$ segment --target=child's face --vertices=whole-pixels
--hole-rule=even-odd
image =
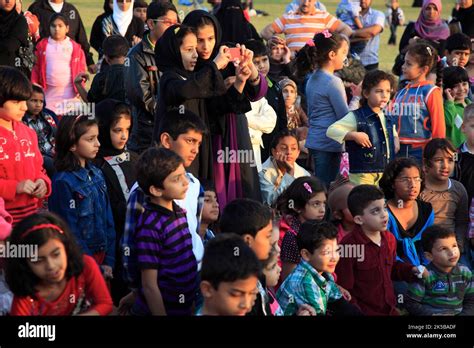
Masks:
[[[131,126],[131,118],[127,115],[122,115],[122,116],[114,126],[114,127],[110,129],[110,134],[112,146],[116,149],[120,150],[124,149],[128,140]]]
[[[469,61],[470,54],[470,50],[466,50],[456,49],[449,53],[447,55],[447,59],[449,66],[456,66],[465,67]]]
[[[344,67],[344,63],[347,58],[347,56],[349,52],[349,46],[346,40],[343,40],[340,48],[335,52],[336,54],[334,57],[333,62],[334,70],[340,70]]]
[[[14,121],[20,122],[28,108],[26,101],[8,100],[0,107],[0,118],[4,120],[9,122]]]
[[[258,291],[257,286],[258,278],[255,276],[251,276],[246,279],[240,279],[233,282],[222,282],[218,285],[218,289],[215,289],[209,282],[205,281],[201,282],[201,290],[204,298],[205,306],[210,308],[213,313],[222,316],[243,316],[251,310],[254,304]]]
[[[44,97],[42,93],[34,92],[33,93],[31,97],[27,102],[28,113],[34,116],[38,115],[43,109],[44,103]]]
[[[278,264],[278,259],[276,253],[275,255],[270,262],[263,270],[263,272],[265,276],[266,285],[269,287],[273,287],[277,285],[279,278],[280,278],[281,268]]]
[[[249,245],[256,255],[259,260],[264,260],[268,259],[271,250],[272,244],[272,221],[270,220],[267,226],[258,231],[254,237],[248,234],[244,235],[244,241]]]
[[[286,157],[286,161],[290,163],[293,167],[300,153],[298,145],[297,139],[292,136],[287,136],[282,138],[281,138],[277,145],[275,149],[272,149],[272,156],[275,157],[280,153],[284,154]]]
[[[259,72],[266,77],[269,71],[270,67],[269,59],[267,55],[263,55],[265,56],[254,57],[253,60],[253,62]]]
[[[187,34],[183,39],[183,41],[180,47],[181,56],[184,69],[188,71],[194,71],[197,61],[198,56],[197,49],[197,37],[193,34]]]
[[[218,220],[219,214],[219,205],[217,199],[216,193],[213,191],[205,191],[204,196],[204,202],[202,210],[202,221],[205,223],[209,224],[214,222]]]
[[[473,2],[472,0],[459,0],[460,7],[463,8],[468,8],[472,6]]]
[[[176,170],[169,174],[163,182],[164,189],[158,189],[162,197],[167,200],[172,200],[176,199],[178,200],[185,199],[186,195],[189,185],[189,181],[186,175],[186,172],[184,167],[181,163]]]
[[[210,59],[216,43],[215,30],[213,25],[205,25],[198,28],[197,41],[197,51],[200,58],[205,60]]]
[[[364,96],[367,100],[368,105],[377,112],[382,109],[386,106],[390,99],[391,90],[391,86],[390,81],[384,80],[379,82],[376,86],[372,87],[369,92],[365,91],[363,92]]]
[[[276,61],[278,62],[282,61],[283,57],[283,56],[285,53],[285,46],[282,44],[275,44],[277,45],[273,45],[271,49],[271,58]]]
[[[464,134],[466,137],[467,141],[470,145],[474,145],[474,118],[470,118],[463,122],[461,129]]]
[[[454,169],[455,162],[454,159],[454,153],[448,150],[446,151],[438,149],[433,157],[430,161],[429,165],[425,163],[424,168],[426,176],[435,181],[448,181]]]
[[[51,24],[50,28],[51,36],[54,40],[59,41],[61,41],[65,39],[69,30],[69,26],[66,25],[61,19],[57,19]]]
[[[388,221],[388,216],[387,207],[384,199],[380,199],[371,202],[363,211],[363,214],[354,216],[354,221],[362,227],[364,231],[375,232],[379,231],[381,232],[386,230]]]
[[[292,85],[288,85],[283,88],[282,92],[285,103],[285,105],[287,109],[295,105],[297,94],[295,89]]]
[[[279,245],[278,244],[280,237],[280,232],[278,223],[274,222],[272,222],[272,228],[271,245],[271,249],[275,251],[278,257],[280,255],[281,249]]]
[[[405,56],[405,61],[403,65],[402,66],[402,70],[404,77],[408,80],[415,80],[424,75],[426,75],[426,67],[421,67],[418,63],[416,59],[417,58],[413,56],[409,53],[408,52]]]
[[[306,203],[304,210],[300,213],[300,217],[305,221],[310,220],[322,220],[324,217],[326,209],[326,194],[323,192],[319,192]]]
[[[202,134],[194,130],[190,130],[185,133],[179,135],[175,141],[170,137],[168,137],[169,143],[163,145],[177,154],[184,160],[184,164],[185,168],[189,167],[199,153],[199,147],[202,141]]]
[[[38,249],[38,256],[35,261],[28,260],[28,263],[32,272],[40,279],[42,283],[53,284],[59,283],[64,279],[68,264],[67,261],[67,256],[64,245],[59,239],[51,238]]]
[[[324,272],[333,273],[339,260],[340,256],[338,250],[338,245],[336,237],[335,239],[328,239],[324,240],[321,246],[313,251],[313,253],[309,253],[309,251],[305,249],[301,249],[301,254],[302,258],[306,261],[320,274]]]
[[[134,16],[140,19],[144,22],[146,21],[147,8],[135,8],[133,12]]]
[[[157,41],[169,27],[173,25],[178,23],[178,17],[176,12],[172,10],[169,10],[165,15],[160,17],[156,19],[153,19],[147,20],[148,25],[154,37],[155,37]]]
[[[464,102],[467,97],[470,87],[470,86],[469,82],[465,81],[457,84],[452,88],[451,87],[451,92],[456,102]]]
[[[128,11],[132,5],[132,1],[130,0],[117,0],[117,4],[119,9],[124,12]]]
[[[418,196],[420,192],[421,188],[421,178],[420,173],[417,167],[412,167],[408,168],[404,168],[397,177],[394,181],[393,187],[396,198],[402,201],[414,201]]]
[[[448,272],[452,270],[452,268],[456,266],[458,262],[460,257],[460,253],[456,239],[454,236],[451,236],[446,238],[438,239],[434,242],[431,252],[426,252],[425,254],[426,258],[432,262],[438,268],[443,271]]]
[[[79,139],[77,143],[71,147],[70,151],[74,153],[74,154],[81,162],[81,163],[87,160],[91,160],[95,158],[99,150],[100,144],[98,137],[99,132],[97,125],[91,125],[87,130]]]

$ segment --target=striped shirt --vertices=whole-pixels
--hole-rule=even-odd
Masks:
[[[186,212],[173,202],[173,211],[147,201],[144,206],[145,210],[138,221],[135,240],[139,270],[154,269],[158,270],[158,284],[163,300],[167,315],[192,315],[191,309],[193,305],[198,284],[197,262],[192,250],[192,239],[186,219]],[[137,302],[147,313],[147,303],[141,288]]]
[[[276,34],[284,33],[287,44],[291,51],[297,51],[305,45],[307,41],[313,38],[315,34],[323,31],[327,29],[332,32],[336,30],[341,23],[338,19],[327,12],[316,10],[313,14],[307,15],[299,14],[298,12],[285,14],[277,19],[272,23],[272,27]]]
[[[467,315],[474,315],[474,288],[472,272],[466,266],[459,264],[449,273],[441,272],[432,262],[426,266],[429,276],[425,279],[419,280],[415,283],[409,284],[406,305],[407,308],[412,315],[431,315],[435,314],[456,315],[460,314]]]

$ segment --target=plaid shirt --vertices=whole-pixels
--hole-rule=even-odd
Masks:
[[[326,314],[327,307],[327,303],[341,299],[342,295],[334,280],[332,275],[326,272],[321,275],[306,261],[301,260],[297,267],[285,280],[279,289],[276,295],[278,303],[283,311],[285,316],[294,315],[302,304],[310,304],[316,311],[317,315]]]

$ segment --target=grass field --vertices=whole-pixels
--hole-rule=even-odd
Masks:
[[[273,19],[279,16],[283,13],[285,7],[291,0],[254,0],[254,7],[265,11],[271,14],[267,17],[252,17],[252,22],[259,32],[265,26],[273,21]],[[96,17],[103,12],[102,8],[103,4],[103,0],[71,0],[70,2],[76,6],[79,11],[89,36],[92,25]],[[380,49],[380,65],[382,69],[387,70],[391,69],[394,59],[398,52],[398,46],[389,46],[387,43],[389,36],[389,28],[385,28],[382,34]],[[400,0],[401,8],[404,10],[407,21],[416,20],[419,13],[420,9],[411,7],[413,0]],[[339,1],[337,0],[322,0],[330,13],[335,14],[335,10]],[[448,16],[454,4],[453,0],[449,1],[443,1],[444,9],[444,17]],[[373,0],[372,7],[385,12],[385,0]],[[179,13],[182,18],[193,9],[192,7],[178,6]],[[398,27],[398,39],[399,41],[405,27]],[[24,1],[25,6],[29,6],[32,1]],[[174,0],[175,4],[179,0]]]

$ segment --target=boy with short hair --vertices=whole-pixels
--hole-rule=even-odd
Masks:
[[[365,315],[398,315],[399,313],[396,307],[396,300],[392,280],[415,281],[419,272],[418,268],[408,263],[397,261],[397,243],[395,237],[387,230],[388,214],[384,194],[377,186],[364,184],[353,188],[348,197],[348,207],[353,217],[356,226],[350,234],[343,238],[340,244],[343,250],[347,250],[346,245],[356,250],[362,250],[363,255],[344,255],[337,266],[338,284],[347,290],[352,296],[351,302],[359,307]]]
[[[135,233],[135,245],[138,263],[141,273],[141,284],[139,294],[132,308],[132,314],[141,315],[190,315],[194,301],[198,283],[197,262],[192,250],[192,237],[186,219],[186,212],[173,201],[185,199],[189,184],[184,166],[184,159],[170,150],[162,148],[150,148],[142,154],[138,162],[137,179],[141,189],[146,194],[148,199],[144,205],[144,211],[139,217]]]
[[[271,145],[271,156],[262,165],[262,169],[259,173],[259,179],[263,202],[270,206],[274,204],[279,195],[297,178],[312,175],[306,170],[297,164],[296,161],[300,153],[299,143],[295,131],[283,130],[278,133],[274,138]]]
[[[467,191],[461,183],[456,180],[450,178],[454,170],[456,155],[456,148],[446,139],[436,138],[428,142],[423,151],[423,168],[425,175],[425,186],[419,197],[423,201],[431,203],[435,214],[435,224],[450,230],[455,231],[457,238],[459,247],[462,253],[468,253],[469,248],[465,248],[465,241],[467,237],[469,220],[469,216],[468,212],[469,206]],[[467,262],[464,257],[460,259],[463,263]]]
[[[82,84],[89,79],[88,73],[80,73],[74,78],[74,83],[80,95],[84,102],[93,102],[97,103],[108,98],[126,102],[125,89],[125,81],[124,77],[125,71],[125,62],[129,47],[127,40],[122,35],[111,35],[105,39],[102,45],[104,54],[104,58],[108,65],[106,69],[102,69],[93,79],[90,90],[87,92]]]
[[[299,306],[308,304],[316,310],[316,315],[326,315],[328,310],[328,305],[332,303],[334,309],[342,314],[360,314],[358,310],[346,302],[334,280],[332,273],[334,273],[339,257],[339,253],[337,241],[337,230],[332,224],[325,222],[306,221],[302,226],[296,238],[301,257],[301,261],[285,280],[280,287],[276,294],[277,300],[285,315],[295,315]]]
[[[204,246],[212,239],[215,238],[215,234],[210,228],[218,221],[219,215],[219,205],[215,188],[212,181],[206,180],[200,180],[204,191],[204,198],[202,208],[201,219],[199,231],[199,234],[203,242]]]
[[[464,68],[467,65],[471,51],[471,42],[469,36],[462,33],[455,33],[447,38],[446,43],[445,50],[446,62],[448,66],[459,66]]]
[[[461,131],[461,127],[463,122],[463,116],[464,108],[472,102],[468,97],[470,86],[468,73],[465,69],[459,66],[451,66],[453,67],[448,67],[443,70],[443,85],[445,94],[444,109],[446,128],[446,136],[453,144],[457,148],[465,141],[465,137]]]
[[[256,297],[258,292],[257,286],[258,278],[261,273],[261,265],[253,250],[243,241],[242,237],[232,233],[225,233],[219,235],[208,243],[206,247],[202,265],[200,286],[204,301],[203,307],[197,313],[197,315],[209,315],[242,316],[249,312],[252,308],[253,301]]]
[[[463,123],[461,127],[461,130],[464,135],[466,140],[457,150],[456,154],[455,169],[453,178],[457,180],[463,184],[468,194],[468,202],[471,202],[474,196],[474,104],[470,104],[464,109],[463,118]]]
[[[448,230],[440,226],[434,225],[426,229],[421,238],[421,240],[425,256],[430,262],[427,266],[429,276],[425,279],[417,281],[409,286],[406,303],[407,310],[413,315],[474,315],[474,290],[473,275],[469,268],[463,265],[459,264],[460,253],[456,239],[456,235],[453,230]]]
[[[144,1],[140,0],[138,0],[134,2],[133,7],[133,13],[134,17],[136,17],[142,20],[144,24],[145,28],[145,30],[147,29],[146,25],[147,13],[148,4]]]

